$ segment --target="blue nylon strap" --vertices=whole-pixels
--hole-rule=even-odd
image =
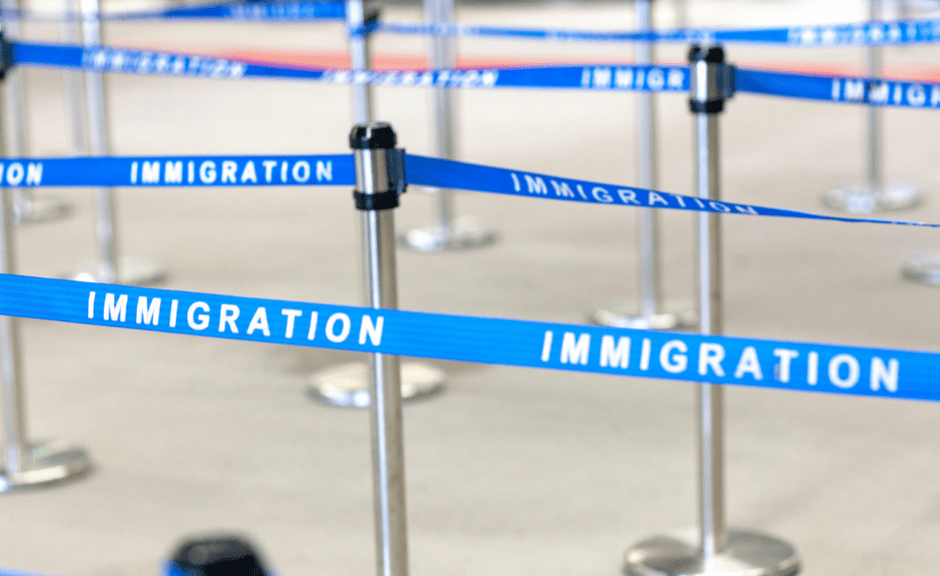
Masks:
[[[586,66],[553,66],[515,69],[439,70],[399,72],[338,70],[262,65],[232,60],[202,56],[141,51],[121,48],[72,46],[15,42],[13,55],[15,64],[80,68],[94,71],[211,78],[278,78],[301,79],[340,84],[359,84],[430,87],[475,88],[531,88],[686,92],[689,85],[689,70],[683,66],[614,66],[608,65]]]
[[[80,68],[97,71],[187,77],[228,78],[289,78],[339,84],[363,84],[393,86],[470,88],[522,88],[680,92],[687,93],[690,78],[688,68],[681,66],[641,66],[619,65],[558,66],[509,69],[438,70],[398,72],[338,70],[262,65],[232,60],[192,55],[150,52],[119,48],[34,44],[13,42],[13,57],[16,64]],[[741,92],[858,104],[920,108],[940,108],[940,84],[934,84],[837,76],[816,76],[743,69],[736,69],[736,90]]]
[[[745,69],[738,68],[736,72],[736,90],[742,92],[842,103],[898,107],[940,109],[940,84],[840,76],[818,76]]]
[[[352,154],[307,156],[176,156],[41,158],[20,158],[0,159],[0,186],[19,187],[146,187],[263,186],[352,186],[355,182]],[[940,225],[898,220],[841,217],[729,202],[704,201],[694,197],[631,187],[472,164],[442,159],[405,154],[406,181],[413,185],[494,193],[526,197],[607,205],[632,206],[716,213],[726,213],[858,223],[887,224],[936,228]]]
[[[411,35],[475,36],[535,40],[608,42],[736,43],[754,43],[799,46],[843,46],[930,43],[940,41],[940,20],[903,20],[890,22],[869,22],[853,24],[798,26],[784,28],[731,30],[711,29],[682,29],[644,32],[624,31],[599,31],[564,29],[513,28],[486,26],[415,24],[379,23],[377,32]]]
[[[940,401],[940,354],[935,353],[647,331],[373,309],[86,283],[0,274],[0,314],[66,322],[229,339],[516,366],[546,368],[617,375],[892,398]]]
[[[791,210],[728,202],[704,201],[695,197],[604,183],[570,179],[542,174],[490,167],[408,154],[406,158],[408,184],[441,188],[450,188],[527,197],[607,205],[635,206],[692,211],[806,219],[855,223],[872,223],[940,228],[940,224],[933,224],[896,220],[838,217]]]
[[[359,84],[428,87],[475,88],[523,88],[608,90],[664,92],[687,92],[689,87],[689,72],[686,66],[589,65],[581,66],[550,66],[519,68],[411,71],[405,72],[330,70],[325,73],[323,81],[344,84]]]
[[[270,2],[219,2],[177,7],[162,10],[107,13],[100,13],[100,19],[108,21],[212,19],[267,22],[273,21],[284,22],[302,22],[322,20],[337,20],[341,21],[345,19],[345,2],[338,0],[285,0]],[[80,12],[51,13],[29,10],[2,10],[3,18],[14,18],[26,21],[56,22],[66,20],[82,20],[86,16]]]
[[[103,18],[111,20],[153,18],[154,19],[228,19],[248,21],[300,21],[323,20],[345,20],[345,1],[276,1],[274,2],[228,2],[178,7],[159,11],[124,14],[108,14]]]
[[[18,158],[0,159],[0,184],[12,187],[150,187],[160,186],[181,187],[204,186],[260,186],[339,185],[350,186],[355,183],[352,154],[338,155],[296,156],[193,156],[147,157]]]
[[[129,73],[145,75],[161,75],[183,77],[198,77],[228,79],[235,79],[247,77],[272,77],[317,80],[323,79],[324,70],[279,66],[268,66],[205,56],[164,53],[105,47],[92,47],[12,42],[14,64],[23,65],[54,66],[85,69],[93,71]]]

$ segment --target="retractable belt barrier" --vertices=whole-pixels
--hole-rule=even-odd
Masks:
[[[251,78],[277,78],[310,80],[339,84],[358,84],[427,87],[476,88],[579,88],[686,92],[689,88],[688,69],[684,66],[560,66],[500,69],[431,70],[394,72],[363,70],[359,71],[254,64],[249,62],[196,55],[157,52],[99,46],[91,47],[11,42],[13,64],[77,68],[95,71],[185,77],[199,77],[228,79]]]
[[[251,78],[279,78],[318,81],[326,83],[413,87],[578,89],[592,91],[637,91],[687,93],[689,86],[689,71],[687,66],[611,65],[551,66],[523,68],[398,71],[345,70],[253,64],[249,62],[196,55],[165,53],[108,47],[89,47],[12,42],[12,65],[57,66],[107,72],[228,79]],[[935,84],[842,76],[816,76],[728,67],[734,71],[734,91],[851,104],[940,109],[940,84]]]
[[[740,92],[840,103],[859,104],[881,106],[940,109],[940,84],[933,84],[908,81],[840,76],[821,76],[743,69],[737,68],[736,73],[736,89]]]
[[[650,378],[755,386],[767,388],[934,401],[940,400],[940,353],[922,352],[586,326],[436,314],[228,296],[7,275],[0,275],[0,314],[46,320],[269,343],[289,344],[373,353]]]
[[[0,160],[0,185],[23,188],[46,187],[126,187],[342,186],[355,184],[352,154],[332,155],[250,156],[174,156],[46,158],[13,158]],[[884,224],[940,228],[940,224],[885,219],[841,217],[739,203],[710,201],[690,196],[613,184],[567,178],[410,154],[404,154],[405,176],[408,184],[422,186],[604,205],[624,206],[857,223]]]
[[[750,43],[821,47],[832,46],[885,45],[931,43],[940,41],[940,19],[908,19],[897,21],[875,21],[860,23],[821,25],[805,25],[779,28],[726,30],[718,29],[682,29],[659,31],[601,31],[547,28],[513,28],[489,26],[394,23],[378,23],[366,30],[353,30],[354,35],[378,32],[405,35],[470,36],[532,40],[606,42],[732,43]],[[345,1],[338,0],[305,1],[301,0],[267,2],[219,2],[148,11],[101,13],[99,18],[112,21],[135,20],[227,19],[245,21],[285,21],[344,20],[346,15]],[[2,10],[3,16],[36,21],[80,20],[86,16],[81,13],[47,13],[28,10]]]
[[[147,20],[225,19],[240,21],[255,21],[304,22],[320,20],[343,21],[346,15],[345,1],[300,1],[252,2],[230,2],[208,3],[191,6],[183,6],[160,10],[125,12],[100,13],[95,17],[109,21],[124,21]],[[80,12],[49,13],[32,10],[14,10],[6,9],[0,11],[4,19],[14,18],[26,21],[47,21],[82,20],[88,16]]]
[[[877,21],[853,24],[796,26],[783,28],[728,30],[714,29],[683,29],[659,31],[600,31],[540,28],[510,28],[491,26],[384,23],[377,24],[375,31],[395,34],[416,35],[471,36],[516,39],[564,41],[702,43],[750,43],[821,47],[836,46],[885,45],[931,43],[940,41],[940,19],[925,20]]]

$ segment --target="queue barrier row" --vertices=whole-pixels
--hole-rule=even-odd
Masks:
[[[256,78],[277,78],[316,81],[331,84],[356,85],[485,89],[575,89],[591,91],[627,91],[688,93],[690,74],[687,66],[615,65],[553,66],[540,67],[395,71],[352,70],[257,64],[245,61],[178,53],[158,52],[99,46],[90,47],[18,42],[10,42],[8,65],[51,66],[82,69],[90,71],[183,77],[199,77],[225,79]],[[729,67],[733,72],[735,92],[850,104],[929,109],[940,109],[940,84],[845,76],[820,76]]]
[[[936,375],[940,370],[940,353],[626,329],[439,314],[253,298],[50,279],[0,274],[0,315],[179,334],[403,356],[638,377],[887,398],[940,401]]]
[[[376,32],[403,35],[461,36],[557,41],[610,42],[724,43],[756,43],[811,47],[920,44],[940,42],[940,19],[906,19],[894,21],[875,21],[849,24],[803,25],[773,28],[728,30],[716,29],[682,29],[658,31],[600,31],[548,28],[512,28],[508,27],[438,24],[382,23],[352,32],[360,34]],[[101,19],[111,21],[209,19],[269,22],[343,21],[346,17],[346,4],[340,0],[305,1],[301,0],[288,0],[272,2],[225,2],[176,7],[160,10],[107,13],[98,14]],[[3,10],[4,18],[38,21],[80,20],[87,16],[81,13],[52,14],[28,10]]]
[[[351,186],[356,182],[352,154],[331,155],[171,156],[45,158],[12,158],[0,160],[0,185],[19,188],[58,187],[161,187]],[[790,218],[851,223],[865,223],[940,228],[940,224],[888,219],[842,217],[786,209],[723,201],[704,201],[697,197],[615,184],[569,178],[409,154],[404,154],[405,181],[411,185],[602,205],[681,210],[692,212]]]
[[[292,302],[0,275],[0,315],[14,316],[202,336],[324,347],[375,354],[374,399],[383,398],[383,409],[372,409],[372,425],[393,439],[372,442],[374,458],[394,464],[389,468],[375,467],[377,511],[388,501],[403,510],[403,484],[393,482],[403,472],[400,401],[395,393],[387,404],[384,390],[398,390],[397,359],[401,355],[629,376],[878,397],[935,400],[940,394],[933,384],[940,355],[936,353],[713,336],[703,322],[703,335],[694,335],[396,311],[382,293],[382,282],[375,282],[379,266],[368,268],[373,309]],[[496,192],[549,197],[551,189],[557,199],[601,203],[642,204],[655,205],[717,213],[734,211],[759,215],[756,207],[719,202],[717,177],[695,198],[592,183],[469,165],[467,174],[455,177],[456,166],[408,156],[406,174],[414,185],[453,177],[467,187],[473,173]],[[496,87],[501,70],[490,71],[491,86],[485,84],[483,71],[441,70],[373,75],[367,72],[265,68],[248,75],[250,63],[207,60],[199,56],[142,54],[129,61],[125,51],[101,55],[97,55],[81,54],[79,67],[112,66],[111,71],[236,78],[248,76],[282,75],[361,85],[390,84],[460,87]],[[332,160],[280,160],[258,157],[241,165],[234,159],[191,159],[129,159],[131,184],[159,185],[160,173],[171,173],[173,182],[204,180],[260,180],[258,161],[264,168],[264,180],[326,180],[333,170]],[[523,71],[524,87],[660,90],[649,79],[656,67],[581,67],[581,86],[569,86],[569,78],[547,86],[541,71]],[[828,78],[831,98],[872,104],[922,106],[937,88],[908,86],[893,90],[875,80]],[[405,573],[397,559],[406,557],[404,515],[377,521],[377,539],[382,551],[378,570],[383,573],[386,550],[396,573]],[[699,49],[695,76],[676,83],[676,93],[695,85],[709,90],[690,90],[694,94],[711,94],[716,86],[704,80],[752,71],[714,68],[724,60]],[[357,183],[357,208],[378,211],[378,207],[358,205],[361,195],[373,200],[392,194],[373,173]],[[732,91],[718,90],[722,101],[689,100],[694,113],[715,114]],[[30,163],[10,159],[5,179],[29,180]],[[350,136],[360,174],[364,155],[380,154],[361,138]],[[381,224],[391,222],[391,213],[369,215],[369,237],[382,238]],[[708,148],[706,173],[717,160],[717,138],[704,138]],[[704,386],[708,396],[703,408],[720,403],[720,386]],[[390,242],[370,244],[370,257],[389,253]],[[703,299],[701,314],[703,321],[721,315]],[[757,93],[774,94],[773,78],[764,77]],[[703,469],[713,470],[716,459],[703,450]],[[33,163],[33,181],[41,181],[43,166]],[[718,228],[719,219],[701,218],[702,226]],[[821,217],[825,219],[912,224],[918,223]],[[720,533],[703,521],[703,543],[707,532]],[[700,248],[704,264],[710,254],[705,242]],[[362,26],[352,34],[365,37],[371,32]],[[711,425],[703,424],[703,436],[713,437]],[[711,511],[716,490],[702,508]],[[786,217],[819,217],[795,211]],[[391,363],[384,370],[381,356],[388,356]]]

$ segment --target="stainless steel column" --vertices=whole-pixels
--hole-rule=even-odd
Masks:
[[[673,0],[674,16],[674,24],[675,28],[682,29],[688,27],[688,11],[687,0]]]
[[[87,140],[86,136],[82,77],[78,71],[65,70],[63,73],[65,93],[66,111],[71,121],[72,151],[74,155],[87,155]],[[63,44],[75,45],[81,43],[80,23],[74,16],[80,11],[76,9],[75,0],[63,0],[63,18],[60,24],[60,37]]]
[[[699,533],[697,539],[668,536],[657,536],[642,542],[626,552],[624,572],[634,576],[720,574],[724,576],[791,576],[800,570],[800,558],[792,545],[767,535],[743,530],[729,530],[725,524],[722,389],[721,385],[701,384],[698,392],[699,450]],[[695,114],[696,186],[698,197],[707,202],[720,200],[718,114],[723,110],[728,79],[723,50],[719,47],[703,49],[694,46],[689,55],[691,72],[690,107]],[[722,334],[721,222],[718,213],[699,213],[697,239],[699,258],[698,284],[700,313],[700,332],[705,335]]]
[[[436,223],[429,227],[410,230],[401,237],[402,246],[413,250],[425,252],[443,252],[483,247],[496,241],[496,232],[471,217],[454,218],[453,191],[448,189],[426,188],[436,195]],[[436,158],[455,159],[455,93],[453,89],[437,87],[430,89],[431,105],[432,153]],[[430,35],[428,42],[428,48],[432,69],[451,69],[456,67],[455,37],[444,35]],[[431,25],[450,25],[454,23],[454,0],[424,0],[425,22]]]
[[[151,284],[163,280],[166,276],[166,271],[150,264],[134,260],[119,258],[119,244],[117,235],[115,211],[115,195],[113,189],[102,188],[95,191],[97,265],[94,271],[84,271],[74,275],[78,280],[136,285]],[[109,156],[110,148],[103,76],[101,72],[85,71],[85,83],[90,152],[92,156]],[[81,0],[82,26],[85,46],[96,46],[101,44],[99,0]]]
[[[711,384],[703,384],[698,387],[700,528],[702,556],[706,562],[724,552],[727,546],[728,537],[724,514],[723,386]],[[717,78],[717,64],[724,60],[716,54],[719,48],[690,55],[690,65],[694,66],[692,88],[692,102],[704,105],[695,109],[695,149],[697,154],[696,187],[698,197],[704,200],[720,201],[718,141],[718,106],[708,109],[709,103],[716,102],[723,103]],[[723,334],[721,233],[719,214],[702,212],[697,215],[697,236],[699,260],[698,278],[700,334]],[[715,61],[709,62],[709,55]]]
[[[902,264],[902,276],[907,280],[931,286],[940,287],[940,252],[923,250],[917,252]],[[908,1],[903,1],[899,8],[900,14],[895,15],[900,19],[905,19],[915,17],[913,8]]]
[[[376,533],[377,576],[407,576],[408,570],[404,454],[403,446],[400,367],[398,357],[377,353],[372,355],[369,377],[373,401],[370,408],[373,462],[373,478]],[[390,126],[384,123],[355,125],[350,136],[350,144],[354,149],[356,173],[357,206],[362,213],[363,253],[367,303],[370,308],[398,309],[395,252],[394,213],[398,193],[390,182],[385,153],[396,146],[396,137]],[[359,199],[374,201],[372,207],[359,203]]]
[[[880,106],[869,105],[867,109],[866,180],[862,185],[845,185],[827,191],[823,198],[825,204],[832,209],[857,214],[869,214],[879,211],[905,209],[919,205],[923,200],[922,193],[916,188],[907,184],[897,184],[885,185],[883,175],[881,112]],[[874,80],[882,78],[882,46],[871,45],[866,48],[866,65],[868,78]],[[869,0],[869,21],[880,21],[883,16],[882,0]]]
[[[639,212],[640,291],[641,301],[640,312],[643,317],[651,319],[658,313],[661,301],[659,261],[658,212],[648,208],[641,208]],[[638,148],[638,183],[641,188],[657,189],[657,168],[656,155],[657,135],[655,129],[655,101],[651,92],[640,92],[637,97],[639,143]],[[652,0],[636,0],[638,27],[639,31],[648,31],[652,29]],[[641,42],[637,44],[637,64],[649,65],[654,63],[653,44],[649,42]]]
[[[648,208],[638,208],[639,281],[640,297],[638,306],[623,305],[624,312],[611,307],[596,311],[591,319],[598,324],[628,328],[668,330],[693,327],[696,323],[695,313],[690,310],[679,311],[665,311],[662,306],[661,289],[661,276],[659,268],[659,238],[658,211]],[[655,122],[656,109],[654,95],[649,92],[639,92],[637,96],[638,126],[638,186],[647,189],[657,189],[657,163],[656,158],[657,138]],[[652,0],[635,0],[638,32],[653,30]],[[649,42],[638,42],[636,62],[641,66],[655,63],[653,44]],[[680,310],[682,306],[670,302],[669,310]]]
[[[22,386],[21,353],[18,318],[0,315],[0,379],[4,440],[3,467],[0,471],[0,492],[57,482],[83,475],[90,469],[90,462],[83,450],[60,442],[35,445],[28,443],[26,430],[24,390]],[[16,274],[13,223],[14,202],[12,189],[0,188],[0,274]],[[4,134],[0,129],[0,156],[6,156]]]
[[[327,368],[310,375],[307,391],[308,395],[315,400],[334,406],[360,408],[368,407],[371,401],[368,383],[367,367],[361,363],[346,363]],[[368,34],[362,33],[368,21],[377,16],[368,10],[363,0],[347,0],[347,24],[352,70],[367,70],[371,68],[371,44]],[[442,391],[446,377],[443,371],[423,363],[407,362],[402,366],[401,387],[401,397],[406,400],[424,398]],[[366,84],[353,84],[353,115],[355,124],[367,124],[372,118],[371,88]]]
[[[371,70],[371,42],[368,34],[363,32],[367,19],[364,0],[346,0],[347,14],[348,40],[350,52],[351,70]],[[364,124],[370,122],[373,115],[371,88],[368,84],[353,84],[353,119],[356,124]]]
[[[25,89],[21,70],[14,69],[7,72],[5,81],[6,99],[6,120],[12,140],[12,153],[16,156],[29,156],[27,121],[27,114],[25,102]],[[24,224],[47,221],[65,217],[71,213],[71,205],[54,197],[36,197],[29,188],[14,189],[13,217],[17,224]],[[21,0],[0,0],[0,18],[4,35],[9,40],[17,40],[22,37],[18,15],[21,8]]]

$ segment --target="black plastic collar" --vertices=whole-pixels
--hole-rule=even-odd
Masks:
[[[3,34],[2,30],[0,30],[0,80],[4,79],[7,72],[15,66],[14,55],[14,47],[12,43],[7,40]]]

